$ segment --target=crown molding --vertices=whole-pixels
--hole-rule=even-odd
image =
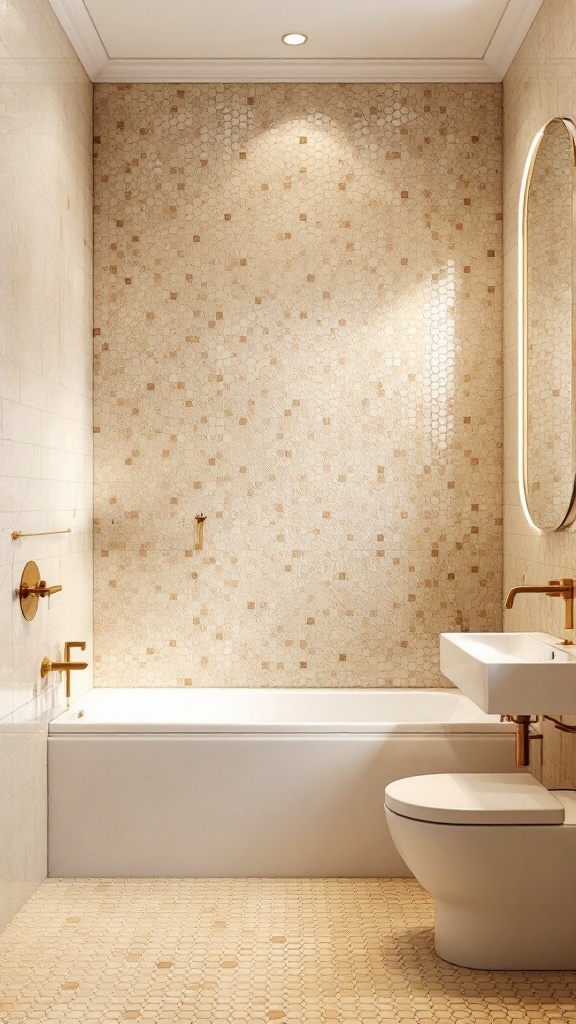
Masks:
[[[147,60],[111,59],[100,71],[95,81],[102,83],[149,82],[200,83],[219,82],[274,83],[289,82],[316,83],[394,82],[495,82],[494,69],[483,60],[410,60],[285,58],[281,59],[151,59]]]
[[[544,0],[510,0],[482,59],[310,59],[295,57],[276,59],[111,59],[82,0],[50,0],[51,5],[92,81],[99,83],[162,82],[187,83],[218,82],[275,83],[431,82],[464,83],[498,82],[502,80]]]
[[[83,0],[48,0],[76,52],[88,75],[92,81],[97,81],[99,75],[110,62],[109,56],[84,3]]]
[[[485,53],[484,58],[485,63],[493,69],[496,81],[502,81],[542,5],[543,0],[508,0],[508,4]]]

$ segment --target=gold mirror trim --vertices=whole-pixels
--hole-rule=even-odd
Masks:
[[[527,315],[528,299],[527,276],[528,268],[527,245],[527,230],[529,190],[535,162],[542,139],[548,127],[555,123],[562,123],[568,131],[572,144],[573,177],[572,198],[572,220],[573,230],[576,234],[576,125],[570,118],[556,117],[550,119],[541,127],[532,140],[524,168],[520,192],[518,226],[518,474],[521,505],[525,516],[531,527],[541,533],[565,530],[576,521],[576,477],[572,483],[572,490],[566,513],[558,525],[544,528],[534,521],[529,508],[528,495],[528,342]],[[573,368],[576,349],[576,318],[574,314],[574,298],[576,294],[575,262],[573,257],[572,262],[572,358]],[[576,439],[576,428],[574,412],[572,410],[572,430],[573,452]]]

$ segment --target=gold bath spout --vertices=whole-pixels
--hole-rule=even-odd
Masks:
[[[88,663],[64,661],[62,662],[54,662],[46,657],[42,660],[41,673],[42,677],[44,677],[51,672],[58,671],[83,670],[88,667]]]
[[[88,667],[88,663],[84,662],[74,662],[70,661],[70,652],[72,648],[78,648],[84,651],[86,647],[86,643],[82,641],[70,641],[65,643],[64,647],[65,655],[64,653],[65,660],[61,662],[53,662],[47,657],[44,658],[41,665],[41,675],[44,679],[50,672],[57,671],[65,673],[67,707],[69,708],[71,692],[71,680],[70,673],[74,670],[83,670]]]

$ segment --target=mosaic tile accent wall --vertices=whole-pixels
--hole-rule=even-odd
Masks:
[[[576,10],[571,0],[545,0],[504,82],[505,284],[505,430],[506,452],[505,485],[505,547],[504,580],[506,588],[522,582],[538,583],[562,577],[576,576],[576,532],[574,528],[560,533],[539,534],[526,523],[519,500],[517,461],[517,209],[522,171],[529,146],[537,130],[549,119],[556,116],[576,118]],[[575,640],[575,635],[563,632],[563,612],[559,602],[533,595],[517,600],[513,610],[505,613],[505,629],[540,630]],[[545,724],[543,778],[546,785],[576,787],[576,737],[561,733]]]
[[[47,798],[46,793],[47,723],[65,707],[64,685],[59,673],[40,679],[41,658],[61,659],[65,639],[87,640],[87,661],[92,662],[92,86],[47,0],[13,0],[0,6],[0,652],[0,930],[46,877]],[[33,622],[23,619],[16,593],[25,563],[34,559],[48,584],[62,584],[62,592],[42,601]],[[12,531],[35,532],[72,528],[72,534],[12,539]],[[91,667],[73,680],[76,694],[91,686]]]
[[[458,628],[492,629],[501,627],[501,88],[497,85],[97,85],[95,88],[96,358],[96,583],[97,685],[288,686],[442,686],[437,667],[438,632]],[[196,551],[194,515],[207,515],[204,551]]]

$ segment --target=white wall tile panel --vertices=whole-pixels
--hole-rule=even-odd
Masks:
[[[47,0],[10,0],[0,6],[0,791],[0,928],[8,921],[46,875],[46,746],[48,721],[63,707],[63,687],[59,675],[51,675],[43,686],[39,670],[42,657],[61,657],[65,639],[87,639],[89,660],[92,664],[91,376],[92,260],[91,86]],[[47,582],[63,584],[63,592],[41,602],[34,622],[24,621],[15,594],[25,562],[35,560]],[[69,527],[74,531],[69,535],[12,540],[11,531],[42,531]],[[73,683],[81,689],[91,685],[91,669]]]

